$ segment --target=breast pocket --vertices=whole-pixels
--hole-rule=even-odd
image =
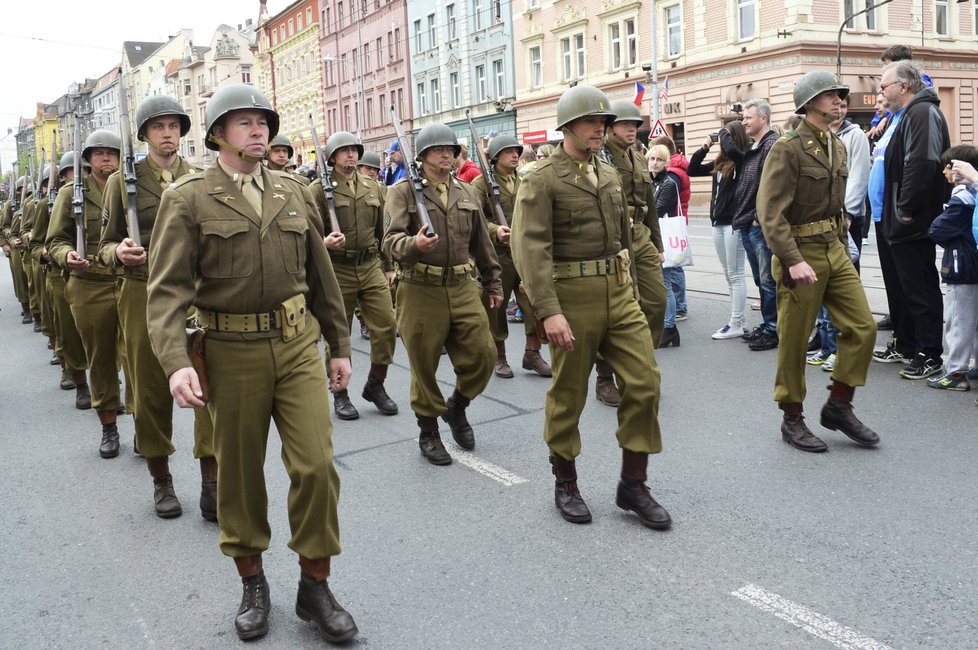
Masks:
[[[200,271],[205,277],[218,278],[230,278],[245,277],[253,274],[254,258],[248,239],[249,222],[237,220],[209,220],[201,223],[200,228]]]
[[[797,190],[795,194],[795,200],[797,204],[812,207],[821,206],[825,204],[829,188],[829,170],[821,166],[816,165],[800,166]]]
[[[308,230],[308,221],[304,218],[288,217],[290,218],[280,218],[276,220],[280,234],[284,266],[289,273],[296,274],[303,272],[306,264],[306,234]]]
[[[474,219],[478,217],[479,205],[467,200],[461,200],[457,202],[458,225],[460,233],[467,238],[471,235],[474,223]]]
[[[588,211],[595,212],[597,207],[594,201],[586,197],[567,197],[558,195],[555,201],[553,211],[553,231],[568,234],[578,234],[584,218]]]

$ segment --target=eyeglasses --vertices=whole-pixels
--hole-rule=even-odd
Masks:
[[[880,85],[880,92],[884,92],[886,88],[895,84],[902,83],[904,83],[900,81],[894,81],[889,83]]]

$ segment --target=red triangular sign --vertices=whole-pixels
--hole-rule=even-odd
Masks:
[[[666,136],[668,136],[668,134],[661,121],[662,120],[656,120],[651,130],[650,137],[655,138]]]

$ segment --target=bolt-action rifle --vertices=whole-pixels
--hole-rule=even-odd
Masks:
[[[392,103],[390,111],[400,149],[404,158],[405,165],[408,175],[414,187],[416,208],[422,225],[427,227],[426,232],[426,237],[435,237],[435,232],[426,205],[423,192],[425,183],[420,174],[415,157],[412,152],[393,104]]]
[[[120,66],[119,71],[120,85],[119,89],[120,133],[122,144],[122,172],[119,177],[125,193],[124,200],[126,212],[126,221],[129,238],[133,240],[135,246],[142,246],[140,236],[137,208],[137,180],[135,164],[135,155],[131,132],[131,120],[127,94]]]
[[[333,233],[341,233],[341,231],[336,213],[333,189],[327,166],[316,130],[313,116],[310,112],[309,119],[313,144],[316,154],[316,159],[317,171],[325,195],[330,232]]]
[[[79,258],[86,259],[86,227],[84,215],[84,182],[82,176],[82,158],[80,128],[80,121],[76,113],[74,131],[74,147],[75,151],[72,206],[76,228],[76,243],[75,250]]]
[[[52,156],[49,176],[48,199],[48,209],[52,211],[56,199],[58,190],[59,168],[59,159],[57,155],[57,129],[53,133]]]
[[[490,200],[490,204],[496,223],[500,226],[509,228],[509,224],[505,216],[501,203],[500,187],[496,178],[494,167],[490,163],[480,144],[480,140],[478,136],[473,122],[469,114],[469,109],[466,109],[465,113],[469,128],[473,147],[477,151],[478,162],[486,181]]]

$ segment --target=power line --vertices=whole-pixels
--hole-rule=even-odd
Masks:
[[[12,34],[0,33],[0,37],[9,38],[18,38],[18,39],[35,41],[43,43],[48,43],[64,45],[69,45],[75,47],[94,49],[106,51],[117,52],[118,48],[110,48],[92,45],[44,38],[35,36]]]

